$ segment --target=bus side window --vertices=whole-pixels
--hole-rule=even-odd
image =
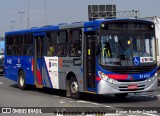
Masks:
[[[19,56],[21,55],[21,47],[19,46],[15,46],[14,49],[14,55]]]
[[[55,47],[53,46],[49,46],[48,44],[47,49],[47,56],[54,56],[55,54]]]
[[[16,35],[14,38],[14,55],[19,56],[23,55],[22,54],[22,46],[23,42],[22,44],[23,40],[23,36],[21,35]]]
[[[67,45],[58,45],[57,48],[57,56],[66,56],[67,54]]]
[[[58,36],[57,31],[53,31],[55,32],[48,32],[46,35],[46,50],[45,54],[48,56],[55,56],[55,47],[57,43],[57,38]]]
[[[14,51],[13,47],[14,46],[7,46],[7,55],[13,55],[13,49]]]
[[[73,29],[75,30],[70,30],[69,33],[69,39],[68,37],[69,41],[69,56],[73,57],[77,57],[81,56],[81,46],[82,34],[80,29]]]
[[[27,47],[27,51],[26,55],[28,56],[32,56],[33,54],[33,49],[32,45],[30,45]]]
[[[23,45],[23,55],[28,56],[32,56],[33,54],[33,38],[32,34],[25,34],[23,38],[23,42],[24,40]]]
[[[13,46],[13,42],[14,44],[13,40],[13,36],[8,36],[10,37],[6,37],[6,51],[7,55],[13,55],[13,49],[14,51]]]
[[[56,55],[59,56],[63,56],[63,57],[67,56],[68,44],[67,45],[68,41],[68,34],[67,30],[63,30],[59,32],[59,35],[57,40],[56,49]]]

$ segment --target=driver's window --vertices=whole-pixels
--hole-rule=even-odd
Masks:
[[[114,36],[108,35],[110,36],[101,36],[102,50],[102,56],[105,58],[116,58],[117,55],[116,55],[115,40]]]

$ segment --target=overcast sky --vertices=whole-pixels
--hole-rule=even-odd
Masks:
[[[60,23],[68,23],[80,21],[87,21],[88,19],[88,5],[105,5],[112,4],[112,3],[117,5],[117,11],[127,11],[136,10],[140,11],[140,16],[143,17],[160,16],[160,0],[46,0],[47,4],[47,11],[46,9],[47,15],[47,24],[50,25],[56,25]],[[0,0],[0,36],[4,36],[5,31],[9,31],[13,30],[13,23],[10,21],[16,21],[14,24],[14,30],[20,30],[21,28],[21,17],[20,13],[17,12],[22,11],[24,11],[22,22],[22,28],[25,29],[27,28],[27,10],[28,12],[27,4],[28,0]],[[29,0],[29,7],[30,11],[29,15],[30,19],[29,25],[30,23],[30,27],[40,27],[44,25],[45,25],[45,0]]]

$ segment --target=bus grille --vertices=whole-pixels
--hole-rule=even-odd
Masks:
[[[110,66],[105,66],[101,65],[102,68],[106,70],[114,73],[123,74],[136,74],[149,72],[154,70],[157,66],[156,63],[155,65],[145,66],[122,66],[118,67],[116,66],[117,67],[113,66],[112,67]]]
[[[130,89],[132,90],[128,89],[128,86],[120,86],[117,88],[121,91],[131,91],[144,90],[145,89],[145,85],[139,85],[139,87],[138,85],[136,89]]]

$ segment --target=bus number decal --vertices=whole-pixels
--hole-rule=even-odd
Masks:
[[[150,74],[145,74],[143,75],[139,75],[140,80],[141,79],[148,78],[150,77]]]
[[[12,59],[7,59],[7,64],[12,64]]]

